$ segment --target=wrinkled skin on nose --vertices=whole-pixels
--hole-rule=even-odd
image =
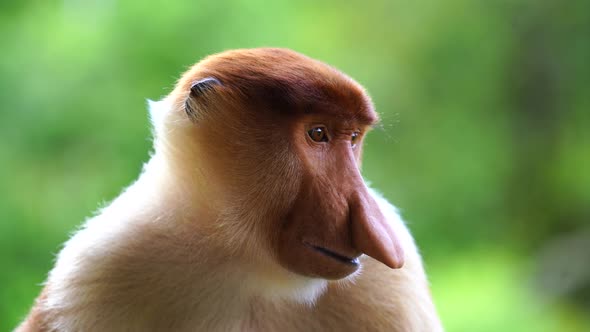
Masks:
[[[349,142],[344,141],[320,152],[307,154],[308,158],[302,158],[305,171],[301,189],[290,212],[284,222],[278,241],[279,259],[283,265],[294,272],[309,276],[330,279],[339,279],[348,276],[359,268],[358,256],[365,254],[392,268],[400,268],[404,261],[403,252],[392,225],[388,223],[361,177],[355,152],[351,147]]]

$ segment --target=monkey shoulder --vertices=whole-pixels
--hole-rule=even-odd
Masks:
[[[36,304],[33,312],[44,318],[45,325],[60,331],[105,330],[116,331],[112,328],[118,326],[123,330],[150,330],[155,326],[150,323],[163,321],[157,317],[174,316],[174,310],[182,311],[180,304],[181,292],[188,293],[192,289],[189,283],[189,264],[195,263],[190,253],[185,250],[176,250],[181,242],[176,233],[163,231],[153,218],[127,219],[110,217],[109,210],[87,221],[83,227],[68,240],[59,254],[54,268],[50,271],[43,294]],[[177,319],[178,324],[185,323]],[[158,305],[166,302],[166,306]]]

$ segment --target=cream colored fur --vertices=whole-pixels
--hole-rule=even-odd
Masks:
[[[383,212],[396,229],[406,255],[404,268],[393,270],[367,256],[361,258],[362,270],[344,280],[333,282],[291,274],[276,263],[252,230],[223,227],[236,224],[236,220],[211,220],[206,203],[209,194],[215,205],[215,194],[208,191],[207,175],[181,165],[198,163],[197,159],[171,164],[172,156],[182,155],[174,141],[179,136],[185,135],[186,123],[170,110],[178,106],[165,101],[150,104],[155,136],[155,151],[139,179],[95,217],[91,219],[66,243],[49,275],[43,294],[38,300],[30,316],[16,331],[353,331],[388,331],[433,332],[442,330],[429,294],[427,282],[418,251],[410,234],[393,206],[376,193],[372,192]],[[212,231],[211,225],[216,225],[218,232]],[[185,172],[185,176],[169,176]]]

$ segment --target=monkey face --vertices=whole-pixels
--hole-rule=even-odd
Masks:
[[[353,273],[360,267],[359,256],[365,253],[393,268],[400,267],[403,263],[403,254],[396,236],[371,196],[360,174],[359,167],[363,137],[369,128],[367,123],[353,119],[349,120],[327,116],[320,115],[304,117],[300,119],[292,132],[295,152],[300,162],[301,183],[299,192],[289,212],[281,224],[280,235],[276,244],[280,262],[290,270],[308,276],[329,279],[340,279]]]
[[[360,85],[333,68],[294,52],[280,49],[254,49],[228,52],[213,56],[198,64],[182,78],[177,86],[179,101],[193,124],[191,129],[204,155],[208,171],[215,179],[210,181],[220,194],[218,209],[232,210],[244,224],[241,229],[255,230],[257,239],[262,239],[280,266],[301,275],[327,279],[341,279],[353,273],[360,267],[359,255],[366,254],[395,269],[403,265],[403,252],[392,227],[385,219],[362,178],[359,169],[363,137],[377,119],[372,103]]]

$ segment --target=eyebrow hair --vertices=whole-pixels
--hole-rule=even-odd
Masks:
[[[317,116],[321,116],[342,122],[342,121],[347,122],[353,123],[358,126],[366,128],[367,130],[371,130],[377,128],[383,128],[379,117],[374,111],[370,111],[370,113],[364,110],[360,110],[354,113],[350,112],[341,112],[336,110],[324,109],[317,109],[311,110],[311,109],[303,112],[308,115]]]
[[[359,115],[355,115],[353,120],[362,124],[368,127],[373,128],[380,124],[380,120],[378,116],[375,112],[371,110],[370,116],[366,111]]]

